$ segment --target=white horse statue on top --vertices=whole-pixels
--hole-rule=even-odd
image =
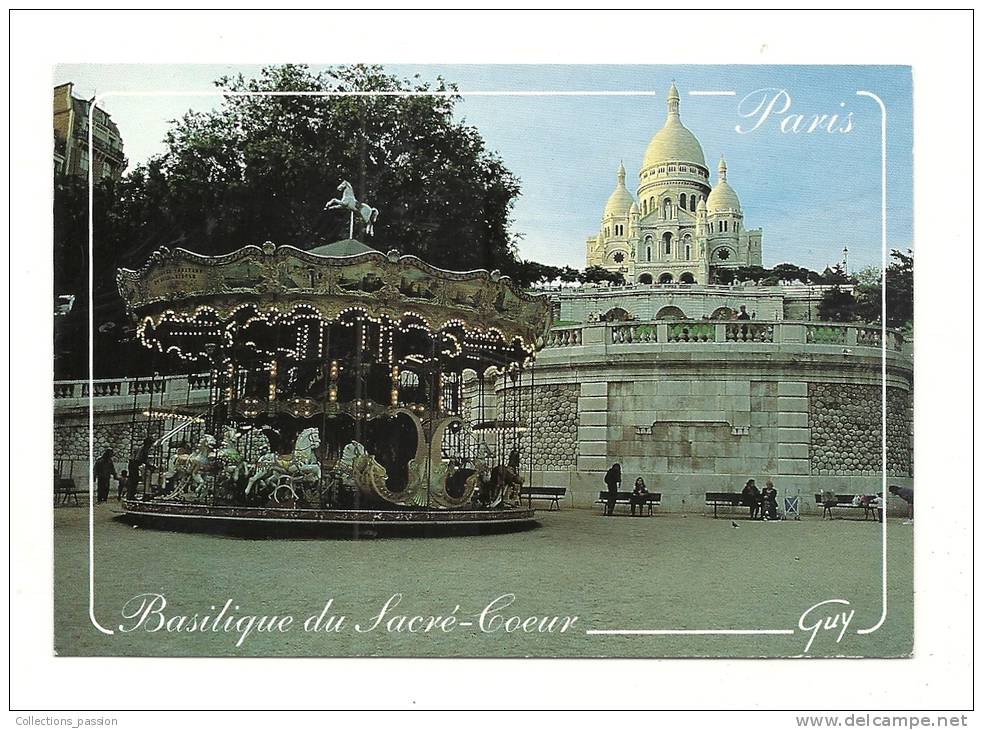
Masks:
[[[378,209],[357,201],[351,184],[347,181],[342,181],[337,190],[342,192],[341,198],[333,198],[326,203],[324,210],[330,210],[345,209],[358,214],[361,218],[365,226],[365,232],[368,237],[374,235],[374,224],[378,217],[379,213]]]

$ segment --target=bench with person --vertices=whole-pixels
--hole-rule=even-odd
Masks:
[[[523,487],[520,492],[520,498],[530,500],[537,499],[550,501],[548,511],[560,510],[560,499],[566,496],[566,487],[542,486],[539,487]]]
[[[647,506],[648,514],[652,515],[654,506],[660,506],[662,494],[658,492],[648,492],[636,498],[633,492],[625,491],[618,491],[614,503],[619,504],[631,505],[634,498],[641,506]],[[595,504],[607,505],[610,499],[610,492],[601,490]]]
[[[832,514],[832,508],[864,509],[864,520],[872,517],[877,520],[876,507],[874,503],[875,495],[833,494],[827,491],[822,493],[815,494],[816,505],[823,509],[823,518],[833,519]]]

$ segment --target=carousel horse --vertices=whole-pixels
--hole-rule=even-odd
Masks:
[[[163,499],[172,499],[182,497],[192,492],[200,499],[207,497],[207,486],[203,477],[203,473],[209,473],[214,466],[213,451],[216,445],[215,438],[209,434],[204,434],[193,452],[186,454],[178,454],[173,460],[171,470],[165,474],[165,480],[173,478],[174,487],[171,492],[164,495]]]
[[[223,438],[215,454],[215,458],[217,462],[217,481],[229,488],[234,488],[245,473],[245,464],[243,456],[238,450],[237,443],[241,435],[234,428],[226,426],[223,432]]]
[[[282,489],[286,489],[292,499],[297,500],[299,496],[294,488],[299,484],[315,484],[321,479],[321,470],[313,451],[320,445],[318,430],[314,427],[303,430],[296,440],[293,452],[288,455],[279,455],[271,452],[260,457],[247,483],[245,495],[263,492],[275,502],[280,503],[279,494]]]
[[[370,236],[374,235],[374,224],[378,217],[379,213],[378,209],[357,201],[351,184],[347,181],[343,181],[336,189],[342,192],[341,198],[333,198],[325,204],[325,210],[345,209],[358,214],[364,223],[366,235]]]

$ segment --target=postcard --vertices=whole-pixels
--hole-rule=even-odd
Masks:
[[[111,66],[62,64],[54,71],[54,649],[58,656],[465,657],[908,657],[913,648],[913,401],[912,68],[905,66],[589,66],[425,65]]]

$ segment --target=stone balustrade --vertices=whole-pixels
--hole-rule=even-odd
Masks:
[[[551,329],[546,339],[546,349],[555,348],[600,345],[682,344],[691,343],[718,343],[723,345],[758,344],[794,344],[828,346],[867,348],[880,351],[882,344],[882,329],[874,325],[843,323],[821,323],[786,320],[773,321],[745,320],[712,321],[704,320],[660,320],[656,321],[617,321],[558,326]],[[906,343],[902,333],[895,330],[886,330],[889,352],[904,353]]]
[[[161,377],[102,379],[91,381],[91,397],[99,403],[99,407],[121,408],[133,405],[135,400],[139,408],[153,401],[155,405],[195,403],[207,401],[210,375],[205,373],[188,376],[167,376]],[[90,381],[86,380],[55,381],[53,392],[56,410],[77,407],[87,407],[90,396]]]

